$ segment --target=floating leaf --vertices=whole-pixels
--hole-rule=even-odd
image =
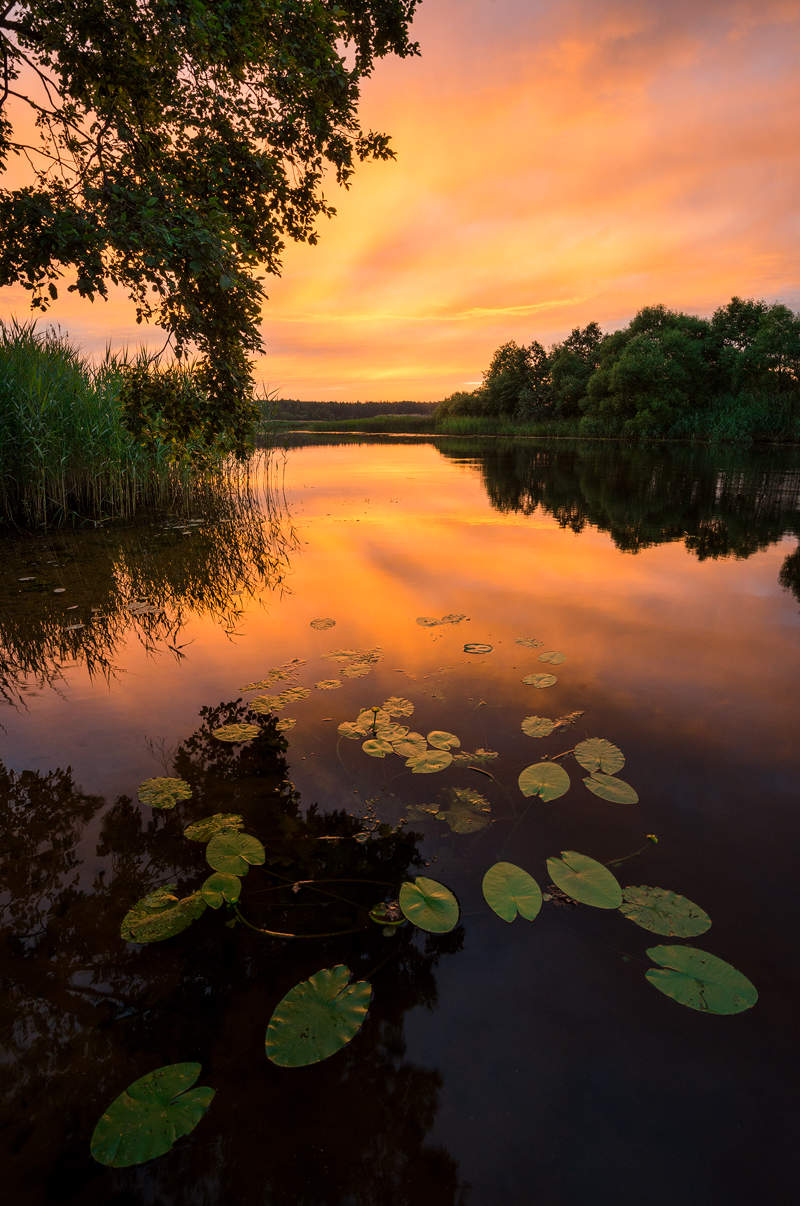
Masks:
[[[479,748],[475,752],[461,751],[453,753],[453,764],[461,766],[467,765],[479,765],[499,757],[498,752]]]
[[[388,755],[394,753],[394,748],[390,742],[375,738],[366,740],[362,744],[362,750],[371,757],[378,758],[384,758]]]
[[[365,732],[357,724],[350,722],[343,722],[338,726],[337,731],[340,735],[350,740],[362,740]]]
[[[482,889],[485,900],[492,910],[503,920],[510,923],[519,915],[530,922],[537,917],[542,906],[542,893],[537,881],[523,869],[514,864],[506,862],[498,862],[485,872],[482,883]]]
[[[413,758],[423,753],[427,750],[427,744],[425,739],[421,734],[413,733],[409,733],[406,737],[393,742],[394,751],[399,756],[405,759]]]
[[[487,654],[493,651],[493,647],[491,644],[481,643],[468,643],[463,646],[463,652],[470,654]]]
[[[551,651],[553,650],[540,653],[538,660],[555,665],[561,665],[566,659],[565,655],[559,651]]]
[[[445,821],[453,833],[466,834],[476,832],[486,828],[491,822],[491,806],[488,800],[475,790],[467,788],[465,789],[452,789],[449,794],[450,806],[447,810],[440,810],[436,813],[437,819]]]
[[[284,704],[290,701],[295,701],[306,698],[310,695],[310,689],[302,686],[293,686],[281,692],[279,698]]]
[[[390,717],[407,717],[412,715],[415,709],[415,705],[409,700],[402,697],[393,696],[386,700],[382,705],[382,710],[386,712]]]
[[[177,1140],[193,1131],[210,1106],[215,1094],[213,1089],[203,1086],[192,1088],[202,1071],[199,1063],[179,1063],[159,1068],[136,1080],[108,1106],[95,1127],[90,1144],[91,1155],[99,1163],[109,1167],[122,1168],[143,1163],[167,1153]]]
[[[450,613],[440,618],[430,617],[417,617],[417,624],[428,627],[438,626],[448,624],[455,624],[467,619],[466,613]]]
[[[549,802],[560,797],[566,793],[570,786],[570,780],[568,774],[558,763],[551,761],[543,761],[526,767],[519,775],[518,782],[522,794],[527,797],[537,796],[541,798],[543,802]]]
[[[343,667],[342,672],[343,676],[355,678],[359,677],[363,677],[370,673],[372,666],[365,662],[357,661]]]
[[[184,898],[177,898],[175,884],[160,887],[149,893],[132,907],[121,921],[120,933],[125,940],[138,943],[147,943],[165,940],[176,935],[184,930],[205,911],[206,903],[200,894],[196,893]]]
[[[248,703],[249,710],[260,715],[265,715],[282,710],[285,706],[287,701],[280,696],[276,695],[263,695],[252,698]]]
[[[560,717],[554,722],[557,729],[568,727],[575,723],[575,721],[585,714],[583,710],[576,710]]]
[[[459,920],[459,907],[457,899],[447,887],[435,880],[420,876],[413,881],[406,881],[401,886],[399,894],[399,905],[405,917],[413,924],[424,931],[432,933],[443,933],[451,931]]]
[[[523,647],[532,648],[540,648],[544,642],[531,637],[527,638],[517,638],[515,643]]]
[[[427,734],[427,740],[430,745],[436,749],[445,749],[452,750],[460,747],[461,743],[458,737],[451,733],[444,731],[433,731]]]
[[[212,736],[220,741],[228,743],[246,743],[259,736],[261,729],[257,724],[249,723],[231,723],[212,730]]]
[[[144,780],[138,788],[138,798],[141,803],[157,809],[171,809],[175,807],[178,801],[189,799],[192,794],[192,788],[186,781],[180,778],[166,777],[157,777]]]
[[[647,949],[647,955],[661,967],[648,970],[645,974],[648,981],[661,992],[682,1004],[699,1011],[728,1015],[740,1013],[752,1007],[758,999],[758,992],[750,980],[730,964],[714,955],[694,947],[681,945],[661,945]]]
[[[297,722],[295,718],[284,718],[276,722],[276,731],[281,732],[287,732],[294,728]]]
[[[626,804],[635,804],[639,802],[638,794],[630,784],[612,775],[603,773],[598,771],[583,780],[584,784],[597,796],[613,803]]]
[[[382,725],[390,723],[390,717],[388,713],[381,708],[373,709],[362,709],[356,718],[355,724],[360,727],[365,734]]]
[[[391,902],[380,902],[371,908],[368,915],[370,920],[381,926],[394,928],[407,924],[396,901]]]
[[[695,937],[707,931],[711,925],[711,919],[701,908],[685,897],[665,889],[645,886],[626,886],[623,890],[623,902],[620,909],[624,916],[648,931],[669,936],[683,938]]]
[[[265,861],[265,851],[261,842],[255,837],[246,833],[224,831],[214,835],[209,842],[206,851],[207,862],[214,870],[233,875],[244,876],[248,871],[250,865],[262,865]]]
[[[589,738],[578,743],[574,749],[574,755],[576,759],[583,768],[593,773],[599,770],[613,777],[625,764],[625,756],[617,746],[605,739],[599,738]]]
[[[321,680],[315,684],[315,688],[319,690],[331,690],[340,688],[342,685],[341,681],[337,679],[329,679],[325,680]]]
[[[435,773],[447,769],[452,763],[453,759],[452,754],[447,750],[429,749],[413,755],[406,760],[405,765],[411,768],[413,774],[422,774]]]
[[[522,681],[526,684],[531,685],[539,689],[543,689],[556,684],[558,680],[556,675],[546,673],[538,673],[525,676]]]
[[[550,736],[557,726],[557,722],[545,717],[535,716],[529,716],[524,718],[521,724],[522,732],[531,737],[542,738]]]
[[[219,908],[225,900],[232,904],[237,902],[241,893],[241,879],[236,875],[220,872],[216,872],[205,880],[201,888],[201,894],[208,905],[215,909]]]
[[[334,1054],[351,1041],[364,1023],[373,988],[366,980],[350,983],[351,973],[348,967],[340,964],[320,971],[291,988],[274,1010],[267,1029],[265,1046],[267,1058],[280,1067],[297,1067],[316,1063]]]
[[[375,735],[378,739],[392,743],[400,742],[408,736],[409,731],[407,727],[391,722],[376,727]]]
[[[244,818],[238,814],[225,814],[217,813],[193,822],[184,829],[184,836],[190,840],[208,842],[215,834],[225,831],[241,831],[244,827]]]
[[[327,630],[335,626],[336,622],[333,618],[320,618],[310,621],[310,625],[313,629],[322,631],[323,630]]]
[[[554,883],[570,898],[584,904],[599,908],[618,909],[622,902],[622,890],[614,875],[601,863],[585,855],[572,851],[562,851],[561,858],[547,858],[547,869]]]

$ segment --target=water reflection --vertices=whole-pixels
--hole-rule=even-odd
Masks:
[[[0,580],[0,695],[8,702],[19,702],[26,691],[62,681],[66,670],[79,664],[92,675],[113,676],[119,648],[133,636],[148,653],[164,652],[176,658],[183,657],[182,631],[190,615],[211,615],[228,635],[233,634],[246,601],[262,591],[279,589],[286,575],[294,537],[282,492],[279,463],[274,455],[261,453],[245,468],[196,500],[197,514],[162,517],[149,523],[76,530],[63,529],[45,536],[3,540],[4,571]]]
[[[2,899],[2,940],[8,987],[0,1012],[4,1064],[14,1069],[4,1120],[16,1156],[18,1201],[155,1202],[373,1203],[463,1202],[464,1198],[453,1158],[425,1140],[437,1113],[439,1073],[407,1061],[404,1017],[413,1006],[435,1007],[437,963],[461,944],[461,931],[420,944],[408,927],[389,941],[364,913],[385,891],[368,880],[399,884],[421,861],[415,834],[381,825],[364,844],[352,840],[362,821],[342,811],[305,810],[287,775],[285,743],[272,718],[257,717],[234,700],[201,710],[201,725],[178,749],[172,771],[190,781],[194,796],[170,813],[153,813],[123,795],[112,802],[81,793],[69,770],[12,773],[0,764],[0,859],[6,891]],[[170,942],[137,948],[119,938],[119,921],[130,904],[159,883],[177,882],[181,891],[195,889],[205,874],[202,845],[182,839],[184,824],[217,809],[240,812],[268,849],[267,873],[253,872],[242,896],[251,917],[274,928],[333,929],[357,915],[364,923],[358,937],[286,945],[225,923],[225,917],[210,911],[188,931]],[[92,1164],[87,1143],[99,1111],[132,1079],[153,1067],[183,1059],[197,1059],[219,1094],[203,1126],[165,1158],[141,1169],[109,1171]],[[367,1023],[353,1044],[327,1063],[298,1070],[276,1069],[263,1058],[264,1033],[271,1009],[294,982],[339,961],[374,983],[374,997]],[[211,737],[213,727],[247,717],[261,726],[261,734],[249,747],[225,747]],[[299,881],[346,881],[347,902],[315,892],[311,884],[292,890]]]

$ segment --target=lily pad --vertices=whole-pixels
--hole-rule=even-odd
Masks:
[[[319,690],[332,690],[341,688],[342,684],[340,680],[336,679],[329,679],[325,680],[321,680],[315,684],[315,688]]]
[[[413,758],[427,751],[427,744],[425,738],[420,734],[412,732],[404,737],[393,742],[393,747],[396,754],[404,759]]]
[[[506,862],[498,862],[488,869],[483,878],[482,889],[486,902],[499,917],[510,924],[518,915],[532,922],[538,915],[542,906],[542,893],[537,881],[523,869],[514,864]]]
[[[219,908],[224,900],[232,904],[238,902],[241,892],[241,879],[236,875],[219,872],[215,872],[205,880],[201,888],[201,894],[208,905],[215,909]]]
[[[539,654],[538,660],[555,665],[561,665],[566,659],[565,654],[559,651],[551,650]]]
[[[526,638],[517,638],[515,643],[520,646],[530,648],[540,648],[544,642],[531,637]]]
[[[169,1151],[177,1140],[193,1131],[210,1106],[215,1094],[214,1090],[205,1086],[192,1087],[200,1075],[201,1065],[197,1063],[179,1063],[161,1067],[136,1080],[108,1106],[95,1127],[90,1144],[91,1155],[100,1164],[116,1168],[130,1167],[158,1157]]]
[[[572,851],[562,851],[561,858],[547,858],[547,869],[554,883],[570,898],[584,904],[599,908],[618,909],[622,903],[622,890],[615,876],[601,863],[585,855]]]
[[[695,937],[707,931],[712,924],[709,916],[698,906],[684,896],[657,887],[639,886],[626,886],[623,890],[623,902],[619,909],[627,918],[648,931],[669,936],[683,938]]]
[[[449,613],[440,618],[430,617],[417,617],[417,624],[427,627],[431,627],[449,624],[456,624],[468,618],[465,613]]]
[[[413,755],[406,760],[405,765],[411,769],[413,774],[421,774],[436,773],[446,769],[453,763],[453,755],[447,750],[429,749]]]
[[[638,794],[632,786],[625,781],[614,776],[597,771],[582,780],[588,789],[601,798],[614,803],[625,804],[635,804],[639,802]]]
[[[378,758],[385,758],[386,756],[394,753],[394,748],[390,742],[375,738],[366,740],[362,744],[362,751],[371,757]]]
[[[219,741],[234,744],[248,742],[259,736],[261,729],[257,724],[247,723],[231,723],[212,730],[212,736]]]
[[[699,1011],[727,1015],[740,1013],[752,1007],[758,999],[758,992],[750,980],[730,964],[712,954],[691,946],[679,945],[661,945],[647,949],[647,955],[661,967],[648,970],[645,975],[649,983],[678,1003]]]
[[[437,811],[436,815],[437,819],[445,821],[453,833],[463,834],[477,832],[487,827],[492,821],[492,809],[488,800],[478,792],[469,788],[464,789],[452,789],[449,794],[449,808]]]
[[[238,814],[225,814],[217,813],[193,822],[184,829],[184,836],[190,840],[208,842],[215,834],[225,831],[241,831],[244,827],[244,818]]]
[[[526,767],[520,774],[518,780],[520,790],[525,797],[538,796],[544,802],[549,802],[558,798],[565,794],[570,786],[570,780],[568,774],[558,763],[551,761],[543,761]]]
[[[343,667],[341,672],[343,676],[353,678],[363,677],[370,673],[373,667],[370,663],[359,661],[355,661]]]
[[[608,775],[614,776],[625,764],[625,757],[621,750],[614,744],[603,738],[590,738],[580,742],[575,746],[574,755],[579,764],[591,773],[601,771]]]
[[[521,731],[530,737],[543,738],[550,736],[557,726],[557,722],[548,718],[534,715],[525,717],[521,723]]]
[[[413,881],[406,881],[401,886],[399,894],[399,904],[404,916],[413,924],[424,931],[432,933],[445,933],[451,931],[459,920],[459,906],[456,897],[446,886],[432,879],[420,876]]]
[[[206,858],[208,863],[214,870],[232,875],[243,876],[249,871],[250,865],[262,865],[265,861],[265,851],[261,842],[251,834],[225,831],[218,833],[211,838],[206,849]]]
[[[282,710],[288,701],[277,695],[260,695],[252,698],[248,703],[248,709],[253,712],[260,715],[266,715]]]
[[[364,736],[364,731],[356,724],[352,722],[343,722],[338,726],[337,731],[341,736],[347,739],[361,741]]]
[[[375,733],[375,737],[383,741],[389,742],[393,744],[401,741],[407,738],[409,732],[408,727],[392,722],[378,726]]]
[[[171,809],[175,807],[178,801],[189,799],[192,794],[192,788],[186,781],[180,778],[166,777],[157,777],[144,780],[138,788],[138,798],[141,803],[157,809]]]
[[[360,727],[363,733],[371,732],[375,729],[382,725],[390,723],[390,717],[388,713],[380,707],[373,709],[362,709],[356,718],[355,724]]]
[[[280,1067],[299,1067],[322,1061],[343,1048],[359,1031],[366,1016],[372,993],[371,985],[366,980],[350,983],[351,975],[350,969],[342,964],[323,969],[293,987],[276,1006],[267,1028],[265,1046],[267,1058]]]
[[[336,622],[334,619],[326,617],[327,618],[320,618],[310,621],[310,625],[313,629],[322,631],[327,630],[335,626]]]
[[[175,884],[161,886],[149,893],[132,907],[123,918],[120,929],[121,937],[128,941],[144,944],[168,939],[183,931],[205,912],[206,903],[198,892],[184,898],[178,898]]]
[[[445,749],[450,750],[459,748],[461,743],[458,737],[451,733],[444,731],[433,731],[427,734],[427,740],[430,745],[436,749]]]
[[[549,673],[538,673],[525,676],[522,681],[526,684],[531,685],[538,689],[543,689],[555,685],[558,681],[557,676]]]
[[[295,718],[284,718],[278,721],[277,720],[275,727],[277,732],[287,732],[291,730],[296,726],[297,722]]]
[[[409,700],[402,697],[393,696],[386,700],[382,705],[382,710],[386,712],[392,718],[412,716],[416,706]]]
[[[473,642],[475,643],[468,643],[463,646],[463,651],[468,654],[472,654],[476,655],[481,654],[487,654],[493,651],[493,646],[490,644]]]
[[[479,747],[474,752],[462,751],[458,751],[453,754],[453,764],[458,766],[481,765],[499,757],[499,753]]]
[[[285,704],[290,701],[295,701],[307,698],[310,694],[310,688],[299,686],[293,686],[286,689],[280,693],[279,699]]]
[[[584,710],[577,710],[566,714],[556,719],[555,724],[556,728],[559,729],[568,727],[575,723],[577,719],[584,715]]]

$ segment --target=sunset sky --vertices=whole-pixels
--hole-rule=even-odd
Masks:
[[[259,380],[282,396],[309,399],[435,399],[478,382],[495,346],[507,339],[552,341],[593,318],[609,329],[625,323],[641,305],[657,302],[705,314],[735,293],[777,299],[800,309],[798,114],[800,110],[800,10],[795,0],[541,0],[424,0],[414,27],[423,54],[416,60],[381,62],[363,94],[363,124],[390,132],[398,160],[361,166],[349,192],[329,191],[340,213],[322,228],[318,247],[287,247],[282,280],[270,280],[262,327],[268,353],[258,365]],[[158,331],[137,329],[130,304],[120,294],[107,304],[61,300],[50,315],[88,350],[158,339]],[[20,288],[2,290],[1,314],[25,316],[28,296]]]

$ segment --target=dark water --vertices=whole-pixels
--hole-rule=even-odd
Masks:
[[[800,455],[550,443],[353,441],[295,442],[270,469],[254,464],[252,494],[209,515],[3,542],[0,584],[3,993],[4,1169],[12,1201],[30,1203],[456,1204],[793,1202],[798,1135],[797,1040],[798,637],[800,630]],[[759,987],[758,1005],[735,1018],[705,1015],[677,1006],[645,982],[646,948],[661,941],[613,912],[548,902],[535,922],[502,923],[481,900],[481,875],[498,857],[519,863],[546,885],[545,858],[573,848],[614,865],[621,882],[673,888],[705,907],[714,924],[695,944],[737,965]],[[181,837],[186,822],[214,811],[240,812],[268,849],[267,869],[247,876],[241,906],[254,925],[299,934],[362,927],[355,935],[281,942],[209,912],[183,934],[162,944],[135,946],[119,938],[120,918],[149,889],[170,881],[191,892],[204,878],[203,847]],[[165,1157],[136,1169],[109,1171],[91,1161],[87,1143],[99,1114],[131,1081],[162,1064],[197,1059],[217,1095],[207,1117]],[[362,1032],[339,1054],[313,1067],[280,1070],[264,1058],[264,1033],[274,1005],[295,982],[339,962],[373,983],[373,1002]],[[462,765],[434,775],[412,775],[398,758],[369,759],[336,726],[393,694],[414,702],[413,729],[454,731],[465,749],[498,751],[485,776]],[[571,791],[550,805],[524,800],[516,783],[519,770],[588,736],[605,736],[623,748],[639,805],[613,805],[590,795],[570,757]],[[439,938],[406,929],[387,939],[363,911],[420,872],[449,884],[462,905],[459,928]],[[309,686],[310,696],[259,722],[262,734],[249,746],[222,746],[209,735],[219,723],[247,716],[245,685],[296,657],[305,661],[284,685]],[[482,792],[493,808],[489,827],[463,835],[422,810],[464,786]],[[175,773],[192,784],[193,798],[162,814],[137,804],[136,787],[145,777]],[[522,735],[522,717],[584,711],[573,728],[541,741]],[[343,648],[381,651],[365,678],[347,678],[325,654]],[[565,664],[550,668],[519,637],[565,652]],[[538,691],[521,678],[553,668],[558,684]],[[461,623],[424,628],[416,617],[466,613]],[[465,654],[465,642],[490,643],[488,655]],[[309,627],[320,616],[337,620],[328,631]],[[288,716],[297,723],[282,737],[275,721]]]

